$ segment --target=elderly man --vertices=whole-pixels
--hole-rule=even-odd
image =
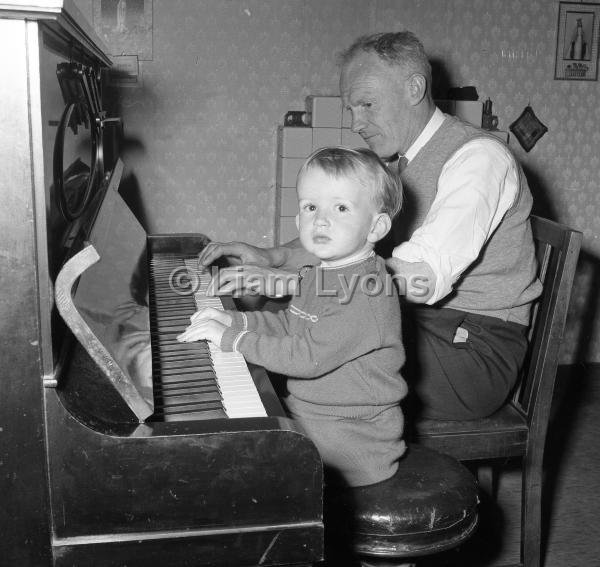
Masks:
[[[405,208],[394,222],[394,248],[388,266],[405,285],[405,318],[409,320],[404,337],[412,361],[404,373],[422,405],[422,415],[438,419],[471,419],[489,415],[504,403],[515,382],[524,357],[531,304],[542,289],[536,277],[535,253],[529,220],[532,198],[522,171],[508,148],[496,138],[437,109],[431,95],[431,68],[421,42],[410,32],[377,34],[360,38],[342,54],[340,89],[343,102],[352,115],[352,130],[360,134],[369,146],[398,172],[405,191]],[[244,265],[247,275],[266,271],[295,281],[288,268],[310,262],[295,242],[279,248],[260,249],[241,243],[211,244],[200,255],[200,263],[207,265],[223,254]],[[240,287],[239,273],[223,273],[216,293],[227,293]]]

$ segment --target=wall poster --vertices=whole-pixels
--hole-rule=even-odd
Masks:
[[[600,4],[594,3],[572,2],[560,2],[559,7],[555,69],[555,79],[596,81],[598,74],[598,51],[600,20]]]
[[[95,30],[108,47],[111,56],[136,56],[140,60],[153,60],[153,44],[152,40],[153,30],[153,11],[152,0],[93,0],[93,20]]]

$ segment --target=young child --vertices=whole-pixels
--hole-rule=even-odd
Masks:
[[[299,273],[299,288],[287,309],[278,313],[264,312],[226,312],[207,308],[194,313],[191,325],[178,337],[182,341],[209,339],[225,351],[239,351],[249,361],[288,377],[286,405],[291,417],[299,422],[320,451],[324,464],[349,486],[360,486],[385,480],[395,474],[398,460],[405,450],[402,413],[399,404],[408,389],[400,373],[405,357],[401,336],[400,306],[397,292],[381,258],[374,253],[374,245],[389,232],[392,219],[401,207],[402,196],[398,184],[374,152],[366,149],[354,150],[336,147],[320,149],[307,158],[297,177],[299,212],[296,219],[302,245],[321,261],[317,266],[304,266]]]

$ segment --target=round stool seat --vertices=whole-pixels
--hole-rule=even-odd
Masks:
[[[329,527],[340,536],[351,538],[354,551],[358,554],[385,558],[399,558],[423,556],[453,548],[469,537],[474,531],[477,521],[478,490],[476,480],[466,468],[453,458],[418,445],[411,445],[400,461],[398,471],[388,480],[373,485],[328,492],[326,515],[326,521],[332,522]]]

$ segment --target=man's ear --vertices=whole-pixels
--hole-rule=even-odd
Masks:
[[[371,229],[367,237],[367,241],[374,244],[386,236],[391,229],[392,223],[390,216],[386,213],[378,213],[374,218]]]
[[[295,223],[298,230],[299,230],[299,215],[298,213],[295,217]]]
[[[427,92],[427,81],[424,75],[418,73],[414,73],[407,79],[407,83],[410,99],[413,105],[415,105],[421,102],[425,96]]]

